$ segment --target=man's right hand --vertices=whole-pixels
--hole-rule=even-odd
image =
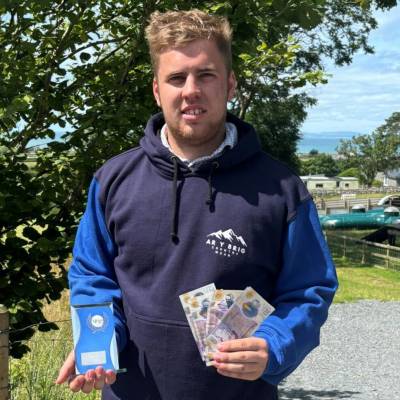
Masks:
[[[93,390],[101,390],[105,384],[113,384],[116,379],[116,373],[112,370],[108,370],[106,371],[100,366],[88,371],[83,375],[75,375],[75,362],[74,351],[71,351],[59,372],[59,374],[55,382],[57,384],[61,384],[68,381],[69,388],[74,392],[79,392],[80,390],[85,393],[89,393]]]

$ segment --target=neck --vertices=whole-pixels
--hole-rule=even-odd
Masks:
[[[191,138],[186,138],[178,137],[175,135],[167,128],[165,132],[171,152],[180,158],[186,160],[191,161],[201,157],[208,156],[212,154],[220,145],[224,141],[225,137],[225,124],[217,134],[212,139],[207,141],[208,142],[195,141]]]

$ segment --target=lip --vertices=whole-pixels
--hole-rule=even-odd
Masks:
[[[191,105],[193,106],[189,106],[185,107],[181,110],[182,118],[186,121],[196,121],[202,118],[207,112],[208,111],[201,106]],[[186,114],[185,112],[193,110],[197,110],[195,109],[199,109],[203,111],[202,113],[198,114]]]

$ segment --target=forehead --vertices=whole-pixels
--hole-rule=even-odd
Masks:
[[[183,71],[193,69],[206,69],[211,68],[216,69],[225,68],[224,58],[214,41],[206,40],[201,39],[191,42],[186,45],[174,48],[170,48],[161,52],[158,58],[158,73],[169,73],[172,71]]]

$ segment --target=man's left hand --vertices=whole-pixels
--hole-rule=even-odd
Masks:
[[[261,377],[266,368],[268,360],[268,345],[265,339],[253,337],[248,338],[232,340],[221,343],[218,346],[218,352],[214,354],[214,359],[213,364],[217,369],[218,373],[225,376],[238,379],[249,380],[255,380]]]

